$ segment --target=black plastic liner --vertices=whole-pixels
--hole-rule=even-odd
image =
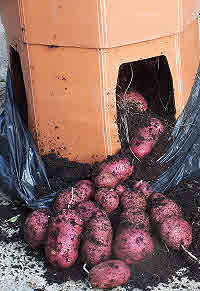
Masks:
[[[179,117],[173,130],[169,142],[169,147],[167,151],[163,156],[159,158],[158,163],[162,164],[166,164],[168,167],[166,171],[161,174],[158,178],[152,185],[153,191],[158,192],[164,192],[171,187],[175,186],[182,180],[188,180],[200,176],[200,65],[198,70],[188,102],[182,113]]]
[[[45,187],[51,191],[50,186],[43,163],[38,153],[31,135],[23,123],[22,119],[15,103],[13,94],[10,71],[8,71],[6,87],[6,94],[5,103],[0,112],[0,188],[2,193],[8,198],[13,201],[19,201],[24,202],[27,207],[35,209],[41,207],[48,207],[51,203],[55,195],[54,193],[37,200],[36,185],[45,185]]]

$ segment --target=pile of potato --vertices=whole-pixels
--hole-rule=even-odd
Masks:
[[[88,180],[82,180],[58,194],[53,204],[53,210],[44,209],[40,209],[33,211],[26,220],[24,227],[24,237],[26,242],[33,248],[37,248],[44,247],[46,257],[53,266],[61,268],[70,268],[76,261],[79,255],[89,271],[89,277],[92,287],[105,288],[112,288],[126,283],[129,279],[131,275],[130,266],[133,266],[152,257],[154,253],[154,245],[151,234],[151,225],[155,225],[162,241],[171,248],[180,249],[183,245],[186,249],[190,246],[192,239],[192,231],[188,222],[183,219],[181,209],[174,201],[169,199],[164,195],[160,193],[153,193],[149,184],[145,181],[137,181],[130,189],[124,183],[132,174],[135,168],[127,158],[119,158],[106,161],[100,165],[98,174],[92,181]],[[120,222],[116,231],[113,231],[110,218],[115,210],[120,210]],[[152,205],[149,213],[147,213],[147,203]]]

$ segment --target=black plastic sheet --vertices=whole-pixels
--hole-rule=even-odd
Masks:
[[[25,126],[20,115],[14,100],[10,71],[8,71],[6,87],[6,94],[5,103],[0,112],[0,189],[3,196],[3,194],[12,201],[19,201],[24,202],[27,207],[34,209],[41,207],[49,207],[55,195],[54,193],[38,199],[38,194],[36,190],[36,185],[44,185],[49,191],[47,192],[51,193],[50,186],[43,163],[38,153],[31,135]]]
[[[167,170],[161,174],[158,178],[152,185],[153,191],[158,192],[164,192],[170,188],[170,187],[175,186],[182,180],[188,180],[196,177],[200,177],[200,65],[198,70],[193,86],[191,93],[188,100],[187,104],[182,113],[179,117],[173,130],[170,139],[170,143],[169,147],[167,151],[158,161],[158,163],[163,164],[167,164],[168,166]]]

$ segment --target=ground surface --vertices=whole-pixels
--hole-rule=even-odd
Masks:
[[[77,281],[69,280],[61,284],[58,277],[55,272],[48,273],[48,268],[40,251],[31,251],[23,240],[21,229],[23,218],[26,212],[23,208],[14,206],[6,200],[1,192],[0,197],[0,290],[5,291],[63,291],[67,290],[72,291],[90,290],[90,289],[87,279],[83,281]],[[149,288],[149,290],[156,291],[169,291],[200,290],[200,282],[189,280],[185,274],[185,270],[181,269],[167,284],[160,284],[156,287]],[[5,84],[7,61],[7,55],[6,50],[5,37],[2,25],[0,23],[0,100],[3,99]],[[127,286],[112,289],[122,291],[128,290],[135,291],[140,291],[141,289],[134,288]],[[100,289],[92,289],[96,291]]]

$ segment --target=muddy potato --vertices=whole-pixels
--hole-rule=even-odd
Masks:
[[[109,173],[101,173],[95,178],[95,182],[96,186],[103,188],[105,187],[108,188],[115,188],[118,183],[118,179],[113,174]]]
[[[123,186],[125,185],[120,184],[116,186],[118,187],[115,188],[115,190],[119,197],[121,197],[124,192],[127,191],[127,187]]]
[[[139,192],[137,192],[129,190],[127,191],[125,191],[120,198],[120,203],[123,209],[134,208],[141,209],[145,209],[147,205],[147,204],[145,197]]]
[[[147,215],[143,210],[134,208],[129,208],[123,210],[120,216],[120,220],[122,224],[126,223],[131,225],[136,229],[142,229],[148,231],[149,231],[150,227],[149,219]]]
[[[123,182],[124,181],[130,177],[133,171],[134,167],[130,161],[126,158],[117,158],[119,159],[114,159],[110,161],[106,161],[101,164],[99,168],[99,173],[101,174],[106,173],[110,173],[114,175],[118,180],[119,182]]]
[[[145,112],[148,108],[147,102],[141,94],[135,91],[131,91],[125,94],[124,93],[119,96],[119,102],[128,103],[134,105],[135,109],[140,112]]]
[[[181,217],[182,216],[182,212],[180,207],[176,204],[176,202],[170,199],[165,199],[161,201],[160,201],[158,205],[160,206],[155,206],[151,208],[150,215],[151,220],[153,224],[155,224],[162,223],[165,219],[166,217],[174,215],[173,216]]]
[[[119,197],[114,189],[101,188],[96,192],[95,197],[96,202],[98,202],[108,214],[109,214],[115,210],[118,207],[119,203]]]
[[[89,200],[93,198],[94,197],[94,193],[95,191],[94,186],[92,182],[88,180],[80,180],[82,181],[78,181],[74,186],[75,187],[69,187],[65,190],[63,190],[59,193],[58,193],[54,202],[53,205],[54,210],[57,212],[61,211],[63,209],[68,208],[69,204],[71,205],[69,206],[73,206],[81,202]]]
[[[50,220],[51,214],[50,210],[44,208],[40,208],[32,212],[27,218],[24,225],[24,240],[28,243],[31,248],[38,248],[43,247],[45,242],[46,238],[47,229],[49,220]]]
[[[104,216],[98,216],[90,219],[86,227],[85,232],[85,237],[90,240],[94,242],[97,242],[97,244],[102,244],[106,245],[112,241],[112,228],[111,223],[108,217]]]
[[[139,191],[144,195],[146,199],[149,199],[150,195],[151,197],[152,191],[151,186],[147,181],[139,180],[141,181],[137,181],[133,186],[133,189]]]
[[[95,243],[94,241],[86,240],[85,240],[82,247],[81,252],[82,259],[83,261],[91,266],[94,266],[105,260],[109,259],[109,258],[111,254],[111,242],[106,244],[107,245],[99,244]]]
[[[88,222],[89,219],[95,215],[97,215],[98,212],[100,212],[100,209],[96,207],[95,203],[91,201],[85,201],[80,203],[75,207],[77,208],[75,208],[77,212],[83,221],[84,223]]]
[[[93,288],[112,288],[125,284],[130,279],[130,275],[131,275],[129,267],[122,261],[118,260],[110,260],[103,262],[93,267],[89,272],[89,280]]]
[[[189,247],[192,241],[192,229],[188,222],[186,221],[182,218],[174,216],[173,216],[166,218],[161,224],[159,228],[160,236],[161,239],[170,247],[174,249],[180,249],[182,245],[186,248],[188,248]]]
[[[90,265],[94,265],[99,263],[104,260],[108,259],[111,254],[112,234],[112,227],[109,219],[105,216],[100,217],[99,215],[99,217],[95,217],[90,219],[86,227],[84,235],[83,243],[81,251],[81,255],[84,261],[88,263]]]
[[[48,236],[47,241],[45,247],[45,255],[49,262],[54,266],[60,268],[68,268],[72,266],[75,262],[78,257],[78,250],[80,242],[80,236],[82,232],[83,228],[83,222],[75,210],[70,210],[64,209],[54,217],[52,219],[49,225],[48,230]]]
[[[137,132],[131,141],[130,150],[137,158],[141,159],[147,156],[151,153],[159,138],[164,129],[164,127],[161,122],[161,121],[155,118],[151,118],[150,126],[147,126],[143,128],[139,128]]]
[[[143,230],[131,228],[132,227],[128,228],[123,229],[118,233],[117,234],[113,244],[113,250],[115,257],[123,261],[127,264],[136,264],[140,262],[144,261],[152,257],[154,251],[154,247],[152,239],[149,233]]]

